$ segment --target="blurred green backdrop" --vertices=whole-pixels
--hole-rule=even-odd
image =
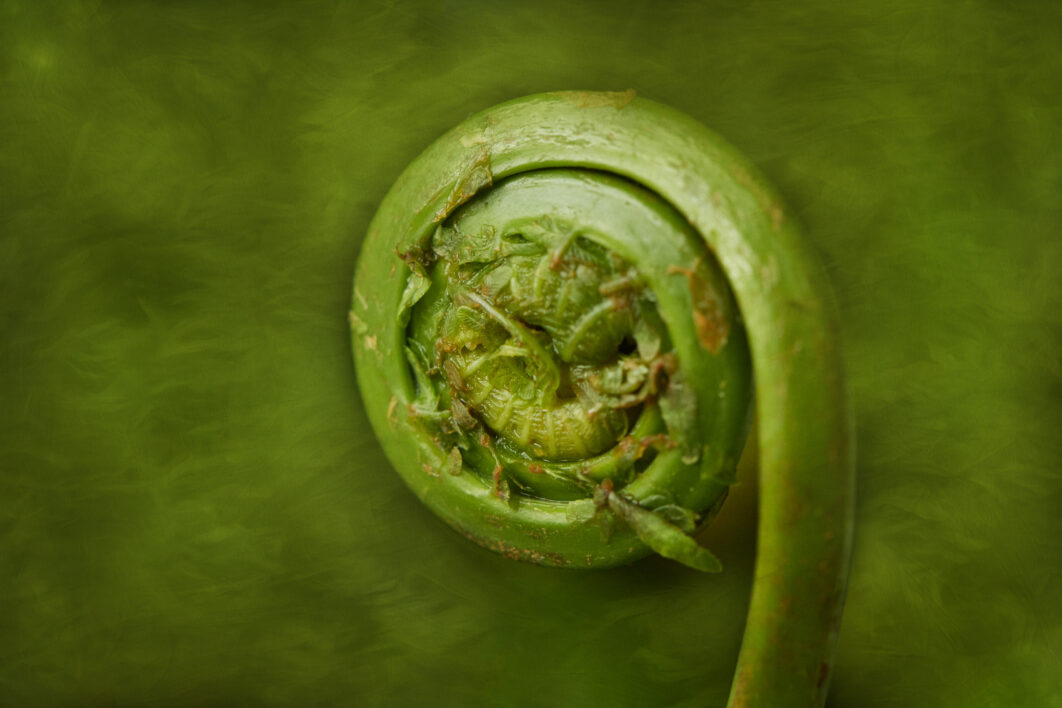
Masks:
[[[517,95],[563,88],[633,89],[698,117],[737,145],[778,185],[828,267],[839,298],[858,418],[860,499],[851,584],[830,703],[835,708],[902,706],[1062,706],[1062,403],[1062,5],[1052,2],[569,3],[565,2],[160,3],[0,1],[0,703],[7,705],[463,705],[576,706],[722,705],[740,640],[754,549],[754,459],[745,461],[740,488],[706,539],[727,565],[722,576],[703,576],[655,558],[609,573],[562,572],[513,563],[472,546],[444,527],[402,487],[367,428],[350,363],[346,318],[354,260],[374,207],[405,165],[435,137],[473,112]]]

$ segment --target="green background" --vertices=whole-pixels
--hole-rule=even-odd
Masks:
[[[1062,706],[1062,356],[1062,5],[1052,2],[546,3],[52,3],[0,0],[0,705],[719,705],[725,699],[742,629],[754,551],[755,460],[743,463],[742,483],[705,539],[727,566],[722,576],[704,576],[656,558],[611,572],[556,571],[515,563],[473,546],[444,527],[402,487],[367,427],[353,377],[346,321],[353,264],[374,207],[406,164],[436,136],[475,111],[512,97],[560,88],[633,89],[692,114],[736,144],[779,187],[826,265],[840,302],[858,429],[859,502],[851,584],[829,705],[836,708],[900,706]]]

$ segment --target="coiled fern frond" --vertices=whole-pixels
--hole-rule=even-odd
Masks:
[[[756,581],[730,705],[822,705],[844,592],[851,531],[852,447],[835,318],[824,281],[775,196],[743,158],[704,127],[676,111],[628,93],[563,92],[519,99],[476,115],[438,140],[408,168],[381,204],[360,256],[350,317],[359,384],[370,419],[390,459],[411,489],[448,524],[475,542],[511,557],[546,565],[595,568],[627,563],[653,550],[703,571],[720,571],[718,560],[688,535],[711,518],[724,500],[745,440],[754,380],[759,424],[761,502]]]

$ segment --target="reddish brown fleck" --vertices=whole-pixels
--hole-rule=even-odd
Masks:
[[[416,270],[416,267],[426,268],[434,262],[435,256],[434,252],[418,244],[413,246],[405,252],[399,252],[396,248],[395,255],[404,262],[412,269]]]
[[[697,267],[691,269],[672,265],[668,267],[668,274],[682,274],[687,278],[693,303],[693,317],[698,339],[703,348],[714,354],[718,352],[726,342],[729,334],[729,322],[722,310],[720,299],[708,281],[697,272]]]
[[[549,265],[550,270],[557,271],[560,267],[564,259],[564,249],[562,248],[555,251],[551,254]]]
[[[635,459],[640,459],[648,447],[652,446],[661,445],[668,449],[674,449],[677,443],[664,433],[654,435],[645,437],[638,441],[638,449],[635,455]]]
[[[492,474],[493,484],[494,485],[493,492],[499,499],[503,498],[502,490],[500,485],[503,468],[498,464],[493,470]]]
[[[633,436],[628,435],[619,440],[613,450],[613,454],[617,457],[623,457],[627,455],[632,451],[636,444]]]

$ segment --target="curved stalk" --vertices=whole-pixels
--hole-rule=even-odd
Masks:
[[[852,437],[833,306],[822,274],[774,194],[740,155],[688,116],[629,93],[562,92],[519,99],[476,115],[438,140],[408,168],[381,205],[362,250],[350,316],[359,384],[372,423],[397,471],[426,504],[463,535],[508,556],[548,565],[597,568],[628,562],[652,550],[703,570],[718,570],[718,561],[686,535],[722,504],[744,441],[753,373],[760,428],[760,510],[756,572],[746,629],[730,699],[730,706],[813,706],[823,704],[846,585],[853,499]]]

